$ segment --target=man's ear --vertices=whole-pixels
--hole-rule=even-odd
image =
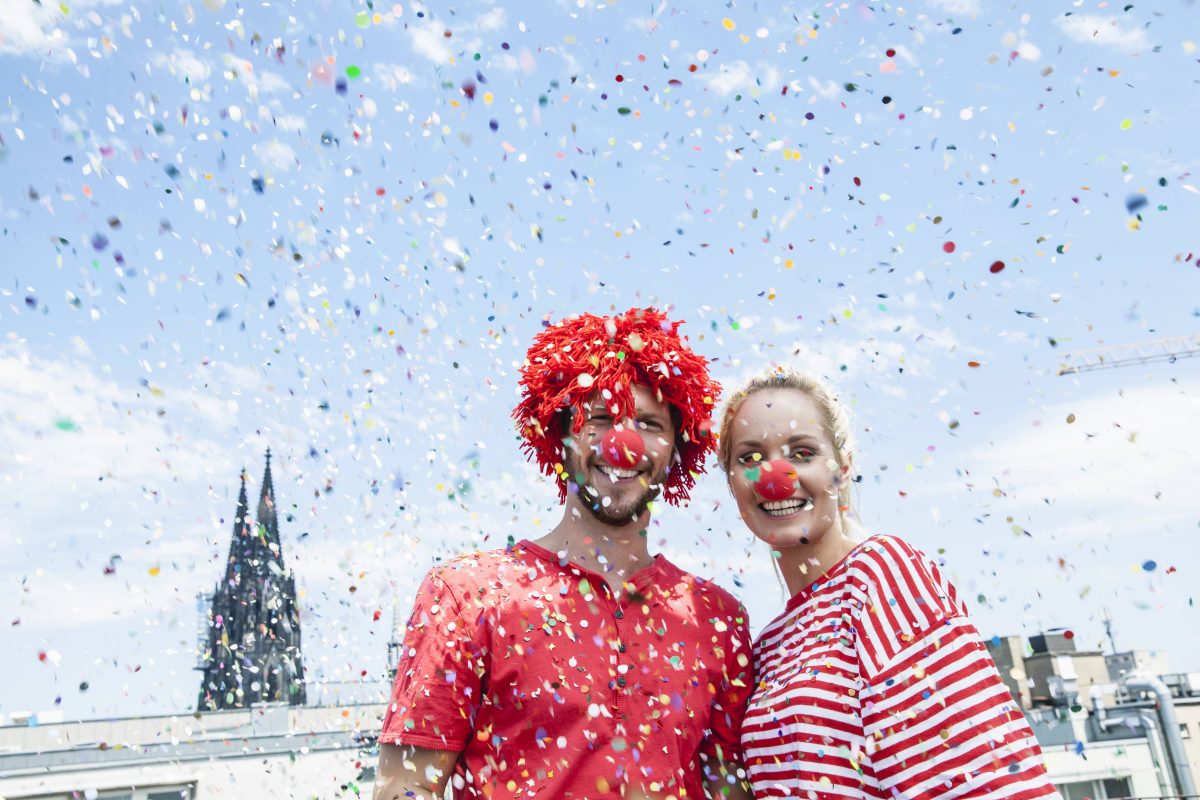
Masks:
[[[562,409],[557,412],[557,416],[560,436],[565,438],[571,435],[574,420],[576,412],[574,407],[569,406],[566,408]]]

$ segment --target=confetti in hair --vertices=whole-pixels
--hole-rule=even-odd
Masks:
[[[658,399],[671,407],[677,420],[676,459],[663,487],[663,500],[676,505],[687,498],[697,475],[704,473],[704,459],[716,446],[710,428],[710,418],[721,388],[709,375],[706,359],[692,352],[677,330],[683,321],[670,321],[664,313],[654,308],[635,308],[611,317],[583,314],[565,319],[537,333],[520,371],[521,399],[514,413],[526,455],[536,461],[544,474],[557,477],[561,501],[567,497],[567,476],[564,470],[563,413],[571,414],[573,434],[578,434],[583,427],[588,402],[599,393],[617,418],[631,418],[636,410],[631,386],[641,383],[653,391]]]

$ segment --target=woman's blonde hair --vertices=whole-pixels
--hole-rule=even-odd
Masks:
[[[821,420],[835,447],[835,455],[838,467],[850,466],[851,471],[839,486],[839,506],[842,516],[846,516],[852,509],[851,486],[855,479],[854,445],[848,413],[829,386],[819,378],[809,373],[780,368],[756,377],[731,394],[724,407],[718,437],[718,453],[721,467],[729,474],[734,434],[732,427],[733,421],[745,400],[753,394],[766,389],[789,389],[801,392],[811,398],[821,412]]]

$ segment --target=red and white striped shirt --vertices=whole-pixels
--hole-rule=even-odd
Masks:
[[[862,543],[812,585],[793,596],[782,614],[766,627],[753,648],[758,681],[742,726],[743,751],[755,797],[906,799],[989,798],[1011,800],[1059,796],[1047,776],[1039,746],[953,589],[930,559],[898,538],[878,535]]]

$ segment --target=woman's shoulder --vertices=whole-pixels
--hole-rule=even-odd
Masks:
[[[876,535],[862,543],[853,568],[863,611],[870,615],[885,614],[893,627],[923,621],[917,628],[929,627],[933,620],[967,615],[967,611],[954,586],[945,577],[937,565],[925,554],[902,538],[889,535]]]
[[[901,537],[887,534],[876,534],[859,543],[848,559],[848,571],[862,588],[872,593],[884,592],[890,597],[909,597],[930,594],[941,596],[952,594],[952,589],[942,575],[936,564],[924,553]]]
[[[848,566],[859,567],[869,565],[888,570],[910,563],[932,563],[925,554],[902,538],[891,534],[872,534],[854,547],[847,559]]]

